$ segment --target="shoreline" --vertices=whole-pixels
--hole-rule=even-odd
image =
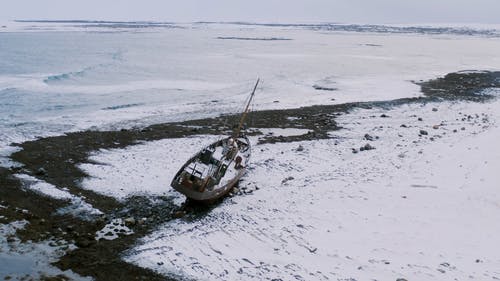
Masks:
[[[166,280],[162,275],[126,262],[121,259],[121,254],[141,238],[152,231],[159,225],[177,217],[179,209],[169,197],[160,197],[161,204],[152,203],[148,196],[135,196],[127,198],[123,202],[87,189],[82,189],[80,184],[88,175],[78,167],[79,164],[92,162],[88,158],[90,154],[103,149],[113,149],[124,148],[141,142],[201,135],[218,135],[231,128],[223,127],[227,120],[236,117],[231,115],[220,117],[152,125],[138,130],[102,131],[89,131],[70,133],[62,136],[43,138],[37,140],[16,144],[21,150],[13,153],[10,157],[14,162],[22,163],[23,167],[0,168],[0,183],[4,188],[0,189],[2,199],[0,213],[3,217],[0,222],[4,224],[24,219],[30,222],[25,229],[18,231],[17,236],[22,241],[43,241],[50,237],[56,237],[70,244],[75,244],[78,248],[68,252],[55,265],[62,270],[70,269],[81,275],[92,276],[97,280],[134,280],[135,275],[145,277],[149,280]],[[335,119],[357,109],[390,108],[408,104],[438,103],[442,101],[471,102],[486,102],[496,97],[483,93],[485,89],[500,88],[500,72],[470,72],[468,73],[451,73],[441,78],[419,83],[425,96],[416,98],[407,98],[378,102],[361,102],[333,105],[322,105],[292,109],[257,111],[249,115],[249,127],[255,129],[254,136],[261,136],[258,144],[270,144],[307,141],[332,138],[328,133],[341,129]],[[85,199],[91,205],[105,213],[101,216],[96,216],[94,221],[86,221],[71,215],[54,215],[58,209],[68,205],[67,201],[48,198],[23,188],[23,182],[13,177],[17,173],[25,173],[60,188],[67,188],[70,193]],[[107,241],[95,241],[94,236],[89,234],[95,233],[114,217],[149,218],[144,224],[131,224],[134,234]],[[266,128],[287,128],[308,130],[306,134],[287,136],[274,136],[264,135],[257,130]],[[189,207],[189,211],[198,214],[198,219],[208,213],[213,207]]]

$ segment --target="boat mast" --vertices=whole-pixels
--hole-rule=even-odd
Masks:
[[[239,135],[244,122],[249,110],[250,104],[252,100],[258,85],[260,81],[260,78],[258,78],[253,90],[251,94],[248,102],[240,120],[239,124],[237,128],[238,129],[233,132],[233,138],[237,138]]]

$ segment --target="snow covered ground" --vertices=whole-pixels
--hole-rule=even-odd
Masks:
[[[338,119],[344,129],[330,133],[333,139],[293,143],[267,144],[254,147],[250,172],[240,185],[242,194],[226,200],[204,217],[193,220],[189,217],[169,222],[144,239],[125,255],[126,260],[158,271],[166,275],[203,280],[311,280],[395,280],[402,277],[411,280],[448,280],[463,279],[492,280],[500,277],[500,255],[493,246],[499,244],[500,223],[496,215],[500,206],[498,187],[500,176],[496,171],[500,165],[500,150],[493,145],[500,135],[498,101],[491,103],[450,102],[406,105],[387,110],[381,109],[357,110]],[[131,148],[107,151],[92,158],[109,166],[113,171],[87,165],[85,170],[95,177],[85,181],[85,186],[122,198],[137,191],[138,184],[147,193],[169,192],[168,183],[183,160],[172,160],[171,155],[187,156],[192,148],[211,141],[200,138],[188,138],[182,146],[177,139],[140,144]],[[369,142],[375,149],[352,153]],[[126,181],[116,182],[122,172],[128,175]],[[144,163],[155,163],[155,169]]]

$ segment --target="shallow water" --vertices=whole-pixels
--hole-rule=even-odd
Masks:
[[[22,255],[12,254],[0,253],[0,279],[3,280],[6,276],[10,276],[14,275],[18,276],[33,275],[33,269],[35,266],[35,258],[28,255]]]

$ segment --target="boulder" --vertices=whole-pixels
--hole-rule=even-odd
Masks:
[[[39,176],[43,176],[47,175],[47,171],[42,167],[38,169],[35,174]]]
[[[360,151],[363,151],[372,150],[376,148],[374,147],[368,143],[366,144],[362,147],[361,146]]]
[[[126,218],[124,221],[124,222],[127,226],[131,226],[135,225],[136,222],[134,218],[132,217],[128,217],[130,218]]]

